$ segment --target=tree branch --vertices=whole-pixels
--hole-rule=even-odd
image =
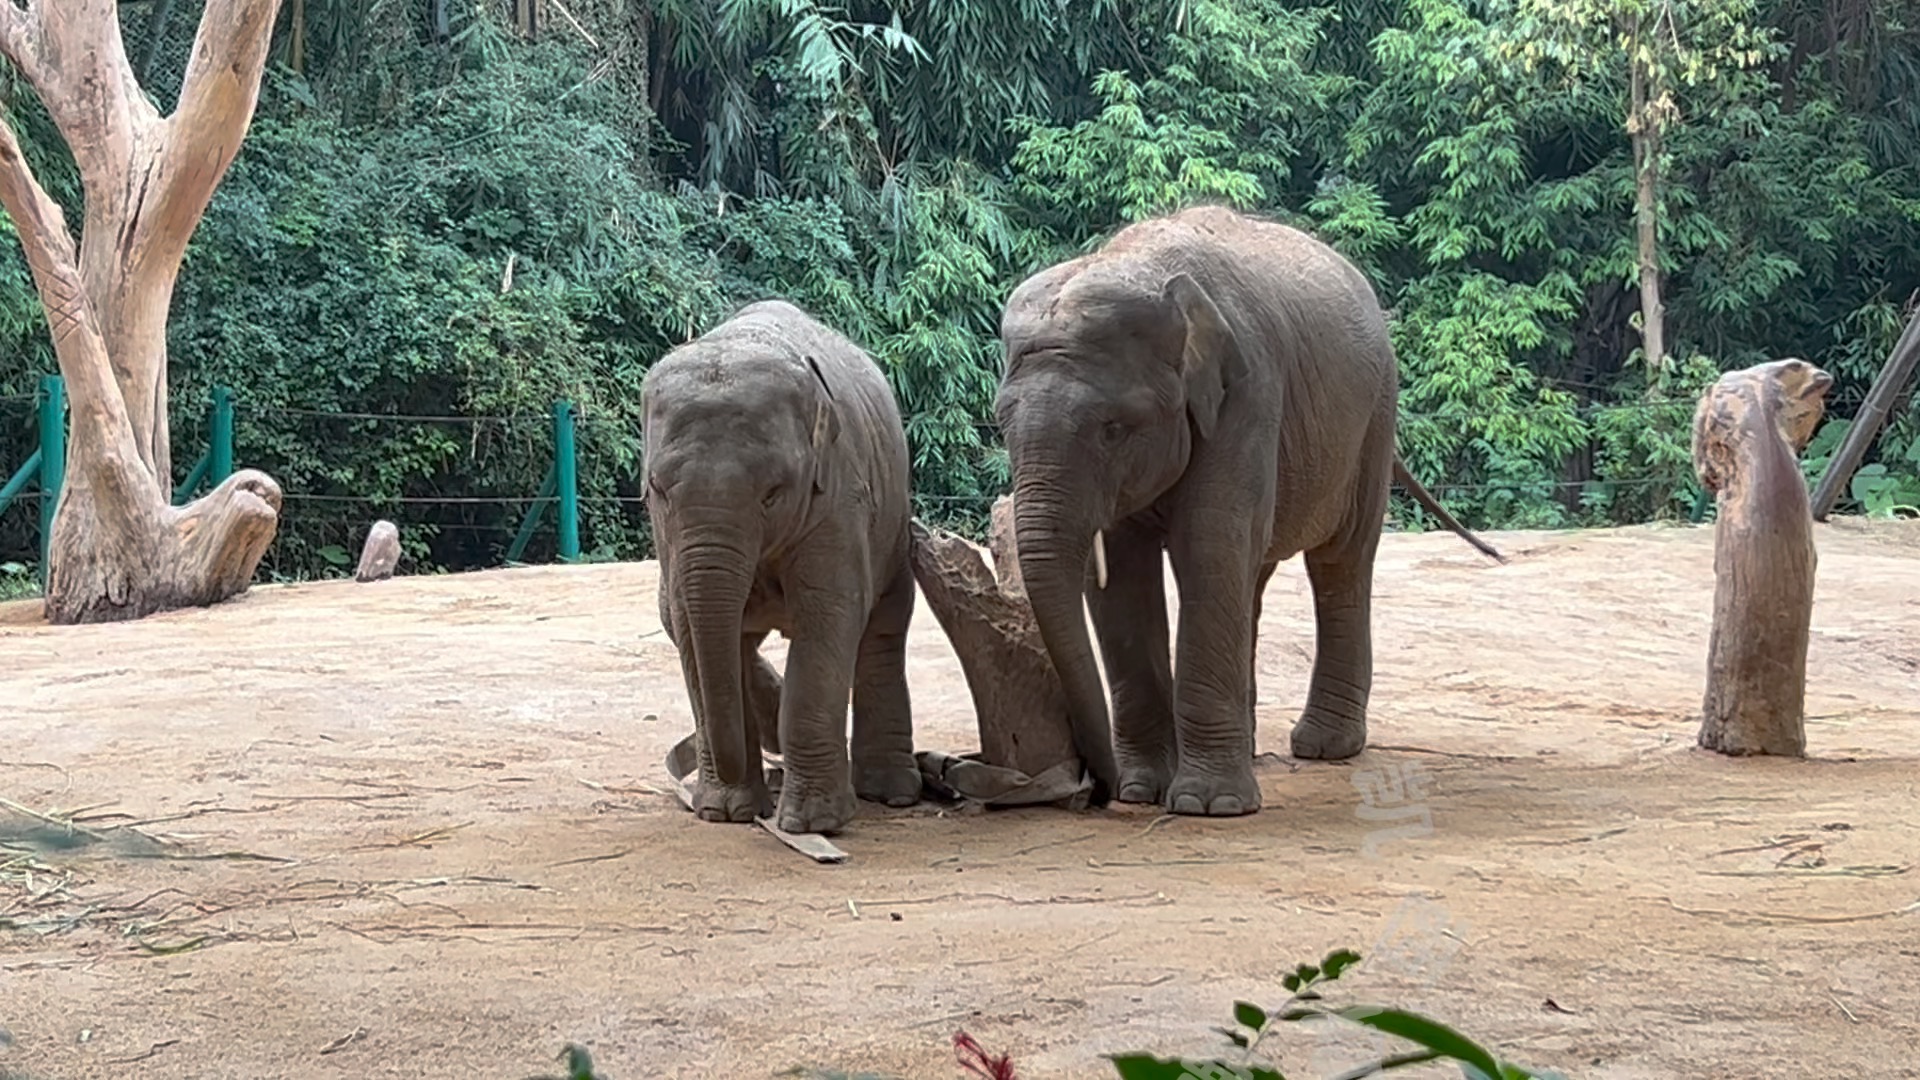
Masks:
[[[137,461],[124,401],[113,375],[97,315],[82,284],[74,242],[61,209],[34,177],[10,125],[0,119],[0,201],[14,225],[46,313],[56,354],[74,411],[100,414],[105,428],[107,450]],[[119,482],[120,477],[109,477],[107,483]],[[0,0],[0,5],[11,5],[12,0]]]
[[[140,212],[140,225],[158,257],[177,260],[239,149],[254,112],[280,0],[208,0],[201,19],[175,111],[167,120],[156,181]]]
[[[38,17],[32,10],[19,7],[11,0],[0,0],[0,50],[20,71],[30,83],[38,85],[41,75],[39,48],[40,29]]]
[[[0,0],[0,7],[13,9],[7,16],[26,19],[26,32],[34,47],[35,66],[22,68],[68,145],[87,185],[89,202],[111,200],[112,192],[93,189],[97,178],[111,176],[115,164],[128,161],[143,130],[158,120],[158,113],[141,91],[127,60],[115,0],[41,0],[28,10],[17,9],[14,0]]]

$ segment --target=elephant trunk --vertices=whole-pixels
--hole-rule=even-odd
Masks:
[[[692,659],[691,683],[696,692],[696,714],[717,782],[729,786],[748,785],[752,772],[750,754],[758,744],[757,735],[749,739],[743,694],[742,651],[742,618],[749,595],[755,561],[750,537],[736,535],[702,540],[685,546],[676,559],[677,592],[684,609],[685,642],[681,654]]]
[[[1094,803],[1103,805],[1118,788],[1118,773],[1112,745],[1106,695],[1095,659],[1082,607],[1089,554],[1101,522],[1094,513],[1063,498],[1067,471],[1030,467],[1017,471],[1014,498],[1015,532],[1021,576],[1041,637],[1066,693],[1075,748],[1095,780]]]

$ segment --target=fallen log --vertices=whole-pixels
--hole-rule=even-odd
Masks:
[[[927,785],[994,806],[1058,803],[1077,809],[1085,806],[1092,786],[1073,747],[1065,691],[1051,663],[1019,582],[1010,518],[1001,504],[995,505],[994,558],[1001,575],[989,568],[979,549],[962,538],[913,521],[911,560],[916,582],[958,656],[975,706],[981,747],[977,754],[951,755],[926,750],[917,754]]]
[[[1823,414],[1831,376],[1803,360],[1785,358],[1725,374],[1703,394],[1694,417],[1692,455],[1701,483],[1717,500],[1714,613],[1699,746],[1724,754],[1805,756],[1805,670],[1817,559],[1809,497],[1798,459]]]

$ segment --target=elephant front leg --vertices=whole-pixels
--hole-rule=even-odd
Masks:
[[[1119,770],[1118,802],[1158,804],[1165,797],[1179,760],[1174,735],[1173,690],[1164,581],[1162,533],[1136,525],[1122,524],[1105,539],[1109,576],[1104,590],[1090,578],[1087,596],[1111,690],[1116,760]]]
[[[772,811],[772,801],[756,756],[745,782],[729,784],[721,780],[715,758],[713,739],[729,739],[733,733],[715,730],[710,712],[702,697],[699,666],[685,618],[672,599],[667,570],[663,564],[658,600],[658,613],[661,626],[680,659],[694,721],[697,768],[691,788],[696,816],[705,821],[747,823]],[[757,657],[757,650],[743,637],[742,646],[743,661],[748,652]],[[749,694],[746,711],[751,725],[752,700]],[[751,678],[746,689],[753,689]],[[746,739],[741,739],[743,753]]]
[[[922,778],[914,756],[910,694],[906,674],[907,637],[915,596],[911,565],[903,562],[901,571],[870,616],[859,646],[854,675],[851,756],[854,789],[857,797],[895,807],[911,806],[921,799]]]
[[[843,829],[856,813],[856,800],[851,782],[846,731],[850,694],[863,625],[844,597],[821,590],[811,612],[796,611],[781,694],[779,730],[785,768],[777,815],[778,826],[787,832],[832,834]]]
[[[1367,733],[1367,712],[1372,674],[1370,627],[1370,601],[1373,558],[1378,543],[1377,534],[1357,551],[1320,550],[1306,553],[1305,563],[1314,594],[1317,628],[1316,652],[1307,702],[1290,738],[1295,758],[1331,760],[1350,758],[1364,749]]]
[[[1174,565],[1181,597],[1173,707],[1178,760],[1164,803],[1175,814],[1229,816],[1253,813],[1261,808],[1262,796],[1252,768],[1253,734],[1250,693],[1253,632],[1252,602],[1256,572],[1246,553],[1256,545],[1243,537],[1233,537],[1231,525],[1221,525],[1203,539],[1174,543]]]
[[[705,822],[749,823],[771,811],[773,805],[759,757],[748,752],[750,735],[745,723],[736,729],[718,721],[723,710],[709,708],[698,688],[702,686],[697,658],[692,648],[682,648],[680,653],[685,681],[690,690],[690,702],[695,719],[698,772],[692,791],[695,815]],[[717,758],[730,750],[747,764],[745,775],[740,782],[729,782],[722,778]],[[717,756],[715,741],[728,743]]]

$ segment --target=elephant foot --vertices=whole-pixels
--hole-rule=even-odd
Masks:
[[[1175,775],[1167,790],[1165,804],[1172,813],[1185,815],[1227,817],[1256,813],[1262,806],[1262,797],[1249,760],[1227,777],[1185,770]]]
[[[1367,730],[1364,718],[1357,721],[1331,719],[1309,711],[1296,723],[1291,734],[1291,752],[1295,758],[1313,760],[1341,760],[1358,755],[1365,746]]]
[[[785,832],[798,834],[815,833],[829,836],[843,830],[856,814],[856,799],[852,790],[844,786],[834,790],[823,791],[805,788],[789,775],[780,800],[777,824]]]
[[[703,782],[695,784],[694,807],[698,819],[709,822],[730,823],[751,823],[770,809],[771,801],[764,789],[755,785],[729,785]]]
[[[910,761],[906,764],[864,764],[855,760],[853,770],[855,793],[859,798],[897,808],[915,805],[921,798],[923,780],[918,767]]]
[[[1171,771],[1164,766],[1123,763],[1120,768],[1120,779],[1115,800],[1122,803],[1157,804],[1162,802],[1171,782]]]

